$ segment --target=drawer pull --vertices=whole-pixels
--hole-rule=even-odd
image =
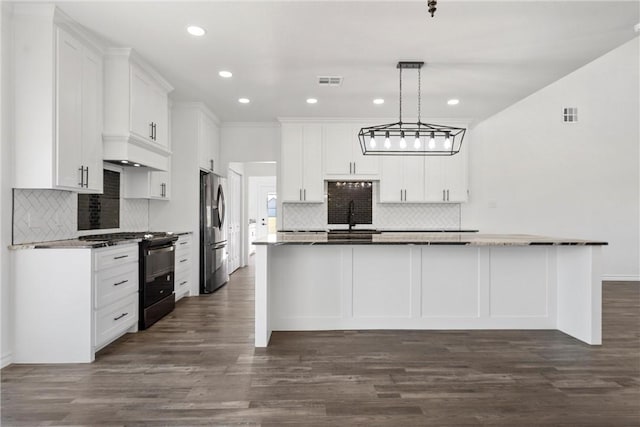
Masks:
[[[116,317],[112,320],[116,321],[128,315],[128,311],[127,313],[123,313],[119,316]]]
[[[128,282],[128,278],[127,280],[123,280],[119,282],[115,283],[114,282],[114,286],[118,286],[120,285]]]
[[[180,263],[188,261],[188,259],[183,259],[179,261]]]
[[[181,242],[178,244],[183,245],[184,245],[188,243],[186,240],[185,242]]]
[[[115,257],[113,258],[114,260],[126,258],[130,255],[122,255],[120,256]]]
[[[187,281],[184,281],[180,283],[179,286],[181,286],[187,283]]]

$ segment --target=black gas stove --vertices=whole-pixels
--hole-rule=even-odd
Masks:
[[[139,239],[139,329],[146,329],[172,311],[175,305],[174,284],[175,260],[175,242],[179,237],[170,232],[122,232],[116,233],[102,234],[83,236],[78,239],[89,241],[108,241],[113,242],[127,240]]]

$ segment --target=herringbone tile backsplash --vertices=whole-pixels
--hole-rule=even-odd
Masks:
[[[461,213],[460,204],[450,203],[378,203],[377,185],[374,184],[373,203],[373,223],[369,227],[378,229],[401,230],[442,229],[459,229],[461,225]],[[327,202],[323,203],[283,203],[282,214],[282,230],[305,230],[334,228],[328,224],[327,209]]]
[[[90,230],[82,232],[77,231],[77,218],[78,198],[77,193],[54,190],[29,190],[15,189],[13,200],[13,243],[16,244],[68,239],[82,235],[106,232],[127,231],[148,231],[148,201],[143,199],[120,199],[120,228],[107,230]]]

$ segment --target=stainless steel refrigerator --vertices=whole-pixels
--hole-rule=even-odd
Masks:
[[[227,267],[227,239],[225,219],[226,212],[224,194],[224,178],[214,174],[200,171],[200,294],[206,294],[211,293],[226,283],[229,279]]]

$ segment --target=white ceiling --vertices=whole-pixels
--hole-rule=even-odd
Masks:
[[[133,47],[160,71],[175,87],[173,100],[204,101],[224,121],[269,121],[279,117],[398,117],[398,73],[395,67],[398,60],[421,60],[427,63],[423,71],[423,117],[453,117],[482,119],[504,108],[565,75],[636,36],[632,27],[640,21],[639,2],[587,1],[511,2],[457,1],[441,0],[434,18],[428,17],[426,1],[342,1],[112,2],[59,2],[60,8],[76,21],[117,45]],[[406,116],[415,116],[417,84],[415,72],[404,72]],[[344,75],[343,87],[317,87],[316,78],[321,75]],[[203,38],[193,38],[184,29],[191,24],[200,25],[208,31]],[[231,80],[218,77],[219,70],[230,70],[235,74]],[[445,105],[448,98],[458,98],[462,101],[455,108]],[[378,96],[387,100],[383,106],[374,106],[372,100]],[[318,105],[307,105],[304,100],[309,97],[319,98]],[[238,97],[250,97],[251,104],[242,105],[237,102]]]

